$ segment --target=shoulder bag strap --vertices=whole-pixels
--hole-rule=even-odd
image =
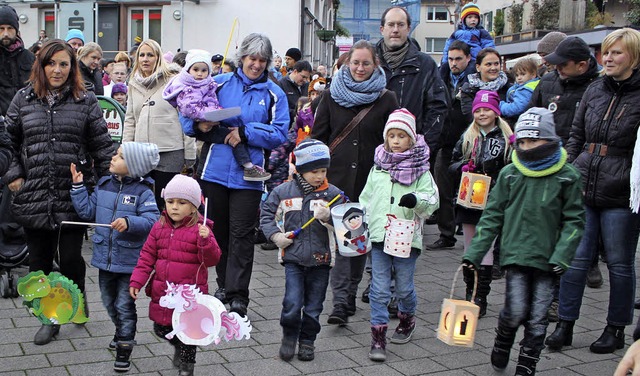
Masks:
[[[355,116],[332,142],[329,146],[330,152],[332,154],[337,146],[344,141],[345,138],[349,135],[368,113],[373,107],[375,103],[375,100],[374,103],[359,111],[359,113]],[[388,90],[384,88],[381,93],[380,98],[385,95]]]

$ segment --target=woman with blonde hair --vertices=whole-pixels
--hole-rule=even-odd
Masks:
[[[102,73],[100,68],[100,64],[103,54],[102,48],[97,43],[89,42],[77,50],[77,57],[79,62],[80,72],[85,83],[85,88],[89,91],[93,91],[97,95],[104,95],[104,90],[102,80]]]
[[[162,95],[165,87],[173,76],[179,73],[179,69],[170,67],[162,57],[162,50],[156,41],[149,39],[142,42],[137,50],[135,62],[129,79],[127,107],[123,136],[123,142],[145,142],[157,144],[160,152],[160,161],[157,167],[149,173],[155,182],[155,189],[156,201],[160,209],[164,205],[160,193],[169,181],[185,167],[192,167],[195,162],[196,154],[195,140],[183,133],[176,109],[163,99]]]

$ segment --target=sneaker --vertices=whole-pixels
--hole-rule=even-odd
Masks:
[[[114,371],[119,372],[126,372],[130,370],[131,364],[130,359],[133,347],[133,341],[122,341],[118,342],[116,352],[116,359],[113,366]]]
[[[255,164],[252,168],[244,169],[243,179],[246,181],[266,181],[271,178],[271,174],[266,172],[264,169],[256,165]]]
[[[117,345],[118,339],[116,335],[114,335],[113,339],[111,341],[108,346],[109,349],[114,350],[116,349]]]
[[[312,343],[300,343],[299,346],[298,355],[298,359],[301,361],[310,361],[314,360],[314,350],[315,348]]]
[[[427,244],[427,248],[432,250],[445,249],[450,249],[454,247],[456,242],[454,241],[440,238],[432,244],[428,245]]]
[[[346,311],[346,307],[342,305],[336,305],[333,310],[331,314],[329,316],[327,322],[328,324],[341,325],[345,325],[348,321],[348,316]]]

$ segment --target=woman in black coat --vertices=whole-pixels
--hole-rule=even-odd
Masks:
[[[41,270],[46,274],[51,272],[56,251],[59,247],[57,258],[61,273],[77,284],[80,290],[84,292],[86,266],[81,253],[85,227],[60,227],[61,221],[79,221],[71,202],[70,193],[72,182],[70,167],[72,162],[91,171],[91,165],[86,162],[90,156],[98,176],[107,175],[114,150],[101,110],[93,93],[85,91],[75,54],[71,47],[62,40],[54,39],[45,43],[33,66],[28,86],[18,91],[7,112],[6,123],[16,154],[8,172],[2,177],[14,194],[12,213],[16,221],[24,227],[29,251],[29,271]],[[34,338],[34,344],[41,345],[48,343],[59,331],[60,325],[43,325]]]

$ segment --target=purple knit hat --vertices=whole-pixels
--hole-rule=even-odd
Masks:
[[[196,180],[187,176],[177,173],[162,191],[161,196],[165,199],[184,199],[189,201],[197,208],[201,205],[201,188]]]
[[[499,106],[500,102],[500,99],[497,93],[493,91],[483,90],[477,92],[473,102],[472,108],[472,112],[474,112],[480,108],[487,108],[493,110],[499,117],[501,114]]]
[[[122,93],[127,94],[128,90],[126,84],[122,83],[115,83],[112,88],[111,95],[118,93]]]

